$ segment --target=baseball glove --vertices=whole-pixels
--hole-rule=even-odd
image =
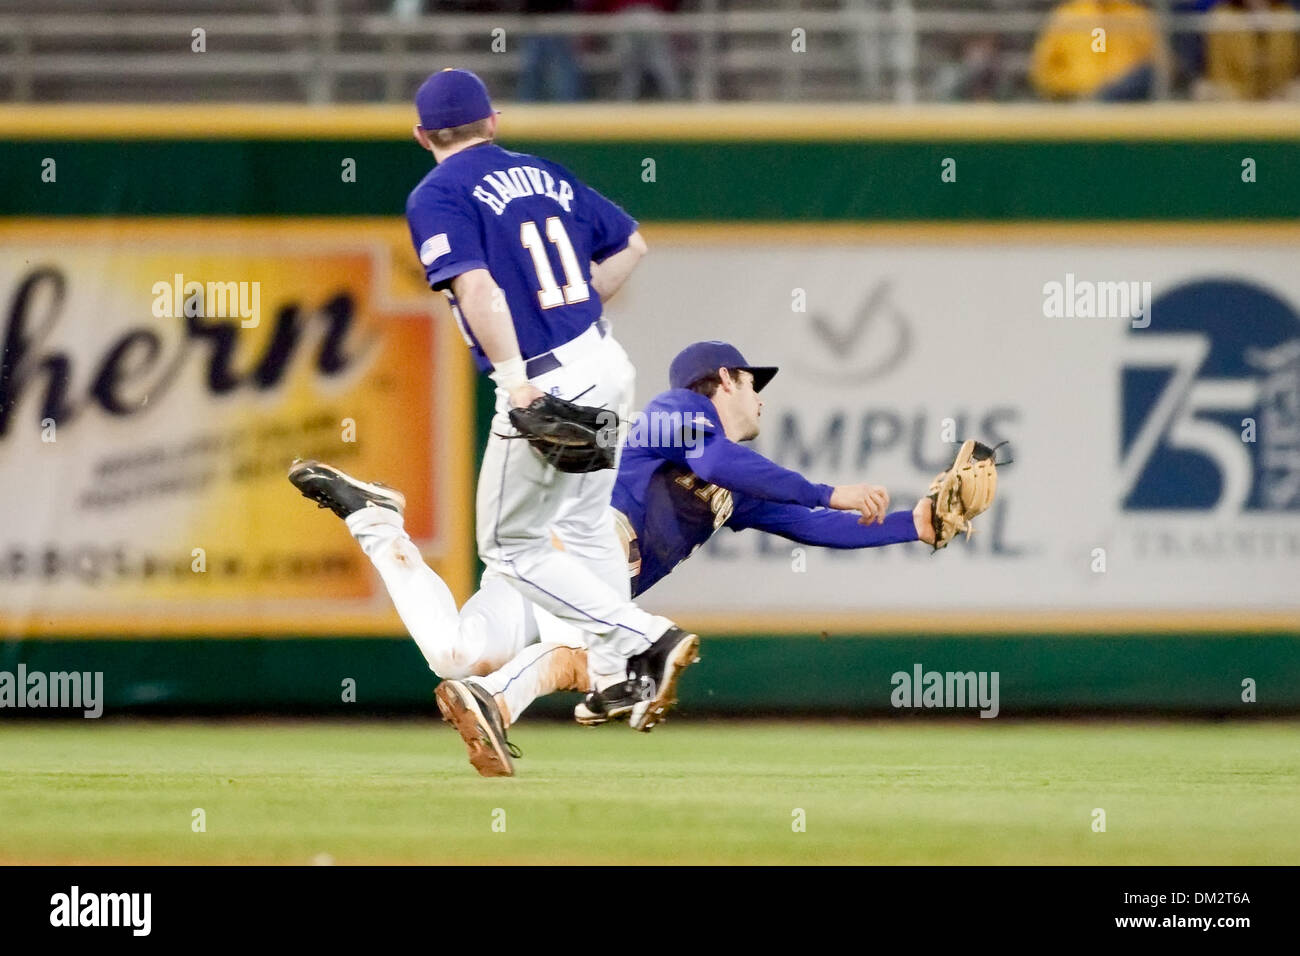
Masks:
[[[520,434],[506,437],[525,438],[545,461],[562,471],[572,473],[583,473],[615,467],[619,421],[618,416],[611,410],[576,404],[552,395],[544,395],[525,408],[512,407],[508,413],[510,422]]]
[[[933,506],[932,518],[935,540],[933,547],[935,551],[945,547],[958,533],[965,532],[968,538],[973,530],[970,521],[990,507],[996,494],[997,480],[995,453],[999,446],[991,447],[974,440],[966,440],[961,446],[951,466],[937,476],[929,487],[928,494]]]

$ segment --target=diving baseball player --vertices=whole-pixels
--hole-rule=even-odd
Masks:
[[[431,289],[447,292],[454,316],[480,370],[489,373],[496,385],[496,408],[476,489],[477,548],[487,570],[481,591],[462,615],[438,576],[410,568],[401,559],[408,545],[394,493],[363,485],[382,505],[348,512],[347,525],[375,562],[404,621],[438,673],[461,675],[476,661],[507,660],[514,648],[495,605],[526,599],[585,634],[589,683],[598,691],[628,683],[628,665],[653,678],[654,695],[628,703],[624,711],[637,727],[667,708],[680,672],[697,658],[699,638],[631,603],[624,555],[608,508],[616,473],[612,454],[602,470],[571,474],[550,465],[525,442],[512,440],[527,416],[556,405],[552,397],[614,412],[631,407],[635,370],[602,316],[602,302],[617,293],[647,249],[633,218],[560,165],[540,157],[507,151],[495,143],[498,119],[482,81],[470,72],[448,69],[428,77],[416,94],[418,144],[432,152],[438,163],[411,192],[405,207],[410,233]],[[449,684],[438,689],[439,707],[465,733],[482,731],[495,705],[473,684]],[[331,508],[338,504],[312,467],[304,465],[292,475],[299,488]],[[564,542],[564,551],[552,548],[552,533]]]
[[[997,481],[991,448],[966,441],[952,468],[939,476],[913,510],[888,513],[888,492],[874,485],[831,486],[813,483],[739,444],[757,437],[762,404],[757,395],[778,369],[750,365],[732,345],[700,341],[680,352],[670,367],[670,390],[654,397],[627,436],[611,506],[626,560],[624,571],[631,595],[640,595],[690,555],[719,528],[764,530],[801,543],[838,548],[864,548],[919,540],[941,549],[992,503]],[[485,588],[466,603],[465,614],[490,619],[506,638],[496,646],[517,646],[518,652],[490,673],[486,656],[471,659],[477,644],[455,662],[462,672],[450,673],[446,660],[429,660],[445,685],[457,685],[490,697],[488,729],[461,730],[473,765],[484,775],[511,775],[513,768],[506,730],[533,700],[555,690],[590,691],[574,712],[580,723],[598,724],[627,713],[625,695],[636,699],[639,690],[623,685],[592,691],[587,684],[583,633],[508,590],[494,590],[485,575]],[[339,514],[350,508],[401,512],[392,490],[362,483],[324,465],[312,463],[310,484],[321,493],[307,496],[340,502]],[[402,550],[412,575],[435,578],[407,538]],[[391,558],[368,547],[366,537],[357,536],[387,583],[392,573]],[[654,679],[633,665],[628,684]],[[649,730],[663,715],[654,715],[637,729]]]

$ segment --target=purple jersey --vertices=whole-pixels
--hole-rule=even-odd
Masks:
[[[411,236],[431,288],[449,292],[452,278],[473,269],[486,268],[505,295],[524,359],[542,354],[582,334],[601,317],[601,300],[590,281],[590,265],[623,250],[638,224],[621,209],[557,164],[538,157],[509,151],[489,142],[456,152],[430,171],[409,195],[405,209]],[[481,371],[492,367],[461,316],[453,297],[453,310]]]
[[[719,527],[759,529],[803,543],[838,548],[862,548],[918,539],[910,510],[891,513],[882,525],[862,526],[858,513],[828,510],[832,487],[815,483],[726,438],[711,399],[687,389],[673,389],[656,396],[630,425],[612,499],[613,506],[627,517],[637,539],[641,569],[632,582],[634,596],[648,589],[704,543]]]

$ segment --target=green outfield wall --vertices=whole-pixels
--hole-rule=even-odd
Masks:
[[[1300,111],[1240,108],[1207,114],[1173,110],[1065,114],[1045,111],[966,115],[920,110],[909,120],[867,110],[860,117],[832,110],[788,122],[785,114],[722,113],[722,120],[655,110],[644,130],[609,111],[511,111],[520,133],[504,146],[549,155],[631,210],[649,232],[658,224],[729,226],[787,224],[801,228],[844,225],[983,226],[1060,223],[1135,228],[1154,222],[1217,226],[1300,223]],[[976,634],[949,628],[907,634],[845,628],[827,635],[816,620],[787,633],[705,636],[702,662],[684,683],[681,708],[687,713],[872,712],[952,715],[948,710],[891,706],[892,675],[913,670],[998,673],[1000,713],[1195,713],[1215,715],[1300,712],[1300,620],[1245,627],[1123,625],[1092,633],[988,627],[986,616]],[[429,166],[408,138],[410,118],[402,110],[351,112],[226,110],[209,126],[186,111],[131,108],[80,121],[66,110],[0,109],[0,222],[182,218],[201,236],[204,218],[400,218],[407,192]],[[77,631],[8,633],[0,644],[0,671],[103,671],[107,712],[429,710],[435,680],[406,636],[351,636],[290,627],[186,633],[183,620],[167,635],[93,636]],[[491,394],[480,383],[472,396],[478,435],[486,430]],[[955,159],[956,180],[946,183],[939,174],[944,160]],[[565,701],[539,703],[539,712],[560,713]],[[355,162],[355,182],[339,175],[347,160]],[[58,166],[54,182],[40,175],[50,159]],[[23,469],[24,458],[10,453],[4,468]],[[355,681],[355,700],[345,700],[346,682]]]
[[[1300,217],[1300,139],[1203,143],[1188,139],[1168,142],[842,142],[691,142],[587,143],[510,140],[505,145],[523,152],[545,152],[633,211],[641,221],[726,222],[782,221],[799,222],[917,221],[1290,220]],[[57,183],[6,190],[0,197],[0,216],[368,216],[400,214],[408,191],[429,168],[424,156],[410,142],[286,141],[264,142],[135,140],[119,143],[72,141],[4,143],[8,170],[38,170],[45,156],[58,160]],[[1256,160],[1256,182],[1242,183],[1242,159]],[[956,159],[956,182],[940,180],[943,159]],[[341,162],[355,159],[357,182],[341,181]],[[654,181],[643,180],[643,163],[654,160]]]
[[[801,712],[953,715],[954,710],[891,706],[894,674],[914,671],[998,673],[999,713],[1006,715],[1045,713],[1198,713],[1213,715],[1300,712],[1300,643],[1294,635],[1225,634],[1219,635],[1080,634],[1067,636],[982,633],[957,637],[940,635],[877,636],[756,635],[749,637],[705,637],[701,661],[682,684],[681,709],[702,714]],[[141,640],[45,640],[7,643],[0,661],[0,670],[58,671],[72,669],[104,672],[105,712],[170,713],[192,709],[211,711],[365,712],[430,708],[435,680],[413,642],[405,638],[288,637],[275,639]],[[537,704],[537,713],[562,713],[577,695]],[[1255,702],[1243,701],[1243,680],[1254,681]],[[346,681],[355,681],[355,700],[344,700]]]

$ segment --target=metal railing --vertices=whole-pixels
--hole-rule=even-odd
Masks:
[[[0,14],[0,96],[13,101],[128,98],[164,101],[195,98],[307,101],[397,101],[409,96],[415,84],[437,66],[452,64],[481,73],[507,100],[522,66],[521,43],[528,36],[566,36],[581,41],[580,66],[600,97],[623,67],[613,44],[629,27],[618,15],[441,14],[416,16],[341,12],[337,0],[317,0],[314,12],[123,15],[84,13]],[[1045,10],[995,11],[934,8],[912,0],[864,0],[837,10],[719,10],[716,0],[700,0],[702,9],[638,21],[636,31],[670,36],[674,61],[691,99],[699,101],[831,99],[912,102],[926,98],[923,81],[964,37],[998,36],[1002,69],[1023,81],[1033,40],[1046,24]],[[1214,26],[1205,14],[1173,14],[1157,8],[1154,13],[1164,37],[1204,34]],[[1241,26],[1257,30],[1300,31],[1300,12],[1243,14]],[[1158,95],[1168,96],[1174,84],[1166,71],[1157,84]],[[194,30],[203,30],[205,51],[192,50]],[[801,53],[796,31],[803,31]]]

